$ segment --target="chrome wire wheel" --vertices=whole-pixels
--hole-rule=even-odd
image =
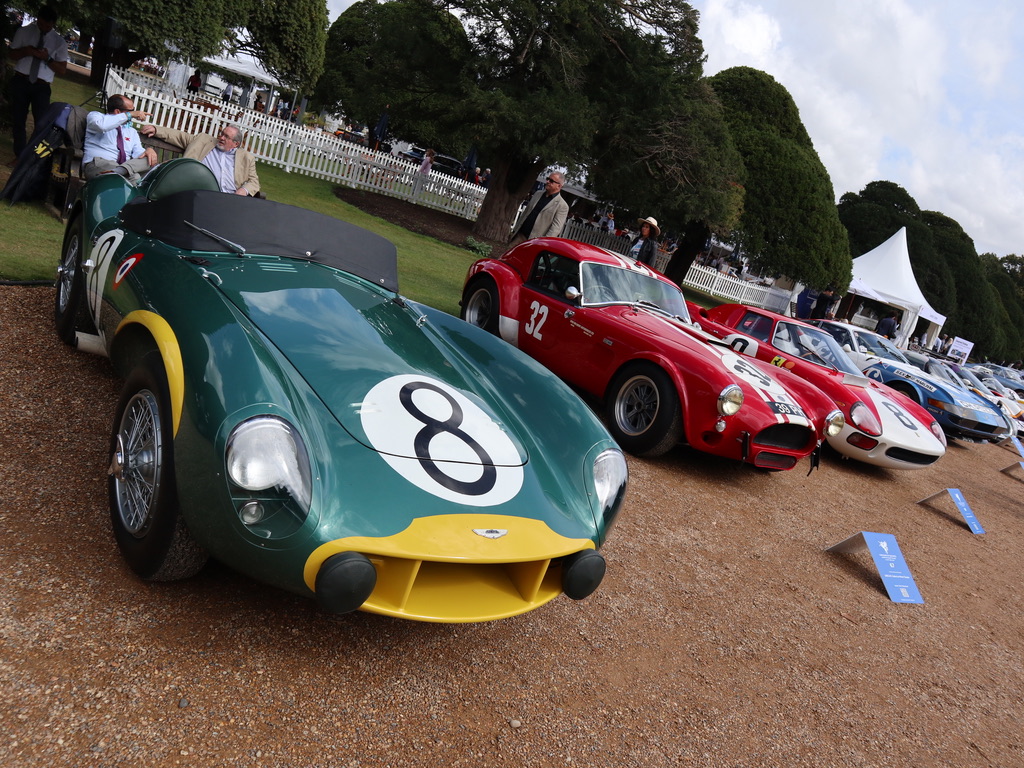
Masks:
[[[134,395],[125,407],[116,436],[111,467],[114,484],[117,514],[125,530],[133,536],[140,538],[144,536],[152,523],[156,499],[159,493],[163,474],[162,462],[164,437],[160,419],[159,405],[156,397],[150,390],[141,390]]]
[[[660,407],[660,396],[656,384],[646,375],[635,375],[627,380],[619,391],[614,410],[616,424],[623,433],[630,436],[639,436],[648,431],[657,418]]]
[[[78,232],[71,232],[57,269],[57,308],[59,312],[66,313],[70,302],[77,269],[77,264],[80,248]]]

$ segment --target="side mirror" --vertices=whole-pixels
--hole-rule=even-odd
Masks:
[[[581,295],[579,289],[574,286],[569,286],[565,291],[564,296],[570,301],[574,302],[578,300]]]
[[[848,343],[844,343],[842,347],[844,351],[848,353],[853,352],[853,350],[852,346]]]

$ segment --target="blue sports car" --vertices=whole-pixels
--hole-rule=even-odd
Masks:
[[[963,386],[962,382],[942,370],[941,363],[928,358],[925,362],[928,367],[924,370],[911,362],[892,342],[878,334],[853,325],[831,321],[817,321],[818,326],[830,333],[844,348],[857,365],[870,377],[906,395],[927,409],[949,436],[984,440],[1002,440],[1009,434],[1010,426],[998,406]]]

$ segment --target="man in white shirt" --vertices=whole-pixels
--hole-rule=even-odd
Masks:
[[[126,96],[114,95],[107,100],[107,113],[90,112],[87,117],[82,160],[83,173],[87,181],[105,173],[117,173],[136,183],[158,160],[156,153],[152,148],[143,148],[141,138],[130,122],[134,119],[144,120],[151,114],[135,110],[132,100]]]
[[[16,156],[20,155],[27,143],[26,122],[30,108],[36,125],[41,123],[50,103],[51,84],[55,74],[64,74],[67,67],[68,55],[66,42],[54,28],[57,17],[56,11],[48,6],[41,9],[35,22],[19,28],[12,37],[9,49],[9,58],[16,62],[10,88],[10,104],[12,127],[13,148]]]

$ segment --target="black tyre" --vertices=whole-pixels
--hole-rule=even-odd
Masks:
[[[623,449],[636,456],[653,457],[662,455],[679,443],[683,436],[683,430],[680,400],[673,382],[665,371],[652,364],[636,364],[623,369],[611,383],[606,401],[606,416],[612,435]]]
[[[207,553],[193,541],[180,514],[176,492],[169,392],[161,358],[155,351],[146,354],[128,378],[119,402],[113,426],[109,488],[110,509],[114,534],[122,554],[134,572],[147,580],[167,581],[186,578],[198,572],[207,561]]]
[[[84,304],[85,283],[82,265],[84,249],[84,227],[81,216],[76,216],[69,225],[66,231],[61,257],[57,271],[55,306],[55,324],[58,337],[67,344],[74,346],[79,317],[84,311]]]
[[[474,280],[466,287],[461,304],[461,315],[462,319],[495,335],[499,335],[499,321],[500,307],[497,287],[490,278],[482,277]]]

